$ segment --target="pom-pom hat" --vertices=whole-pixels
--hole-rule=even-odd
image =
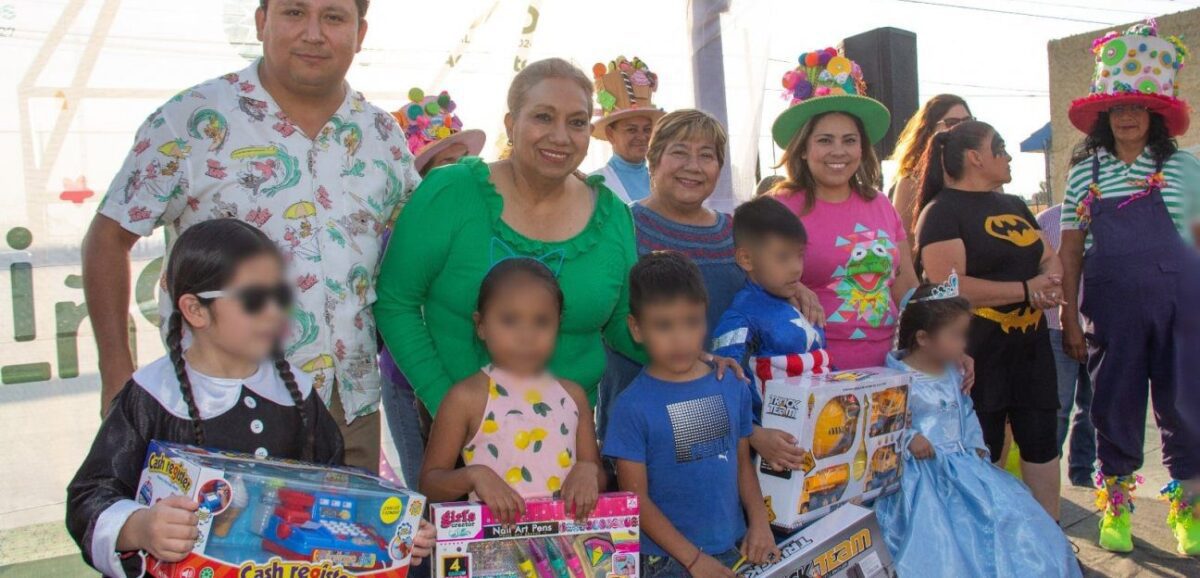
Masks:
[[[602,140],[606,140],[605,128],[611,123],[621,119],[639,116],[647,117],[653,122],[667,114],[652,103],[653,93],[658,89],[658,77],[643,61],[635,56],[631,62],[622,55],[607,64],[597,62],[593,67],[594,84],[597,101],[601,117],[594,121],[592,137]]]
[[[1187,47],[1176,37],[1158,37],[1156,24],[1151,20],[1144,24],[1135,25],[1122,34],[1111,32],[1093,42],[1092,49],[1095,56],[1095,68],[1088,96],[1072,102],[1068,115],[1073,125],[1085,133],[1090,133],[1099,115],[1119,105],[1140,105],[1163,116],[1168,132],[1172,137],[1186,133],[1190,121],[1188,104],[1180,98],[1177,76],[1190,55]]]
[[[881,102],[866,96],[866,86],[860,67],[831,47],[801,54],[798,67],[784,74],[782,81],[785,91],[784,95],[790,102],[790,107],[777,117],[771,130],[775,143],[785,150],[800,129],[815,116],[829,112],[841,112],[854,116],[861,121],[872,144],[876,143],[884,137],[890,125],[890,113]]]
[[[414,156],[414,168],[421,173],[427,164],[441,151],[456,143],[464,144],[468,150],[468,155],[474,156],[479,154],[483,149],[486,139],[485,133],[479,129],[462,130],[462,122],[455,113],[457,106],[446,90],[435,96],[426,96],[420,88],[412,88],[408,95],[410,101],[393,114],[404,131],[409,150]]]

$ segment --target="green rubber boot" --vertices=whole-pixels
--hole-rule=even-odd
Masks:
[[[1200,518],[1197,518],[1197,496],[1187,496],[1179,481],[1173,481],[1163,488],[1161,493],[1170,503],[1167,522],[1177,540],[1177,549],[1179,553],[1188,556],[1200,556]]]
[[[1125,553],[1131,552],[1133,548],[1131,525],[1131,513],[1127,508],[1118,515],[1113,515],[1106,511],[1100,522],[1099,544],[1101,548],[1112,552]]]
[[[1134,507],[1132,493],[1141,480],[1132,476],[1110,476],[1098,478],[1099,486],[1097,493],[1097,507],[1104,511],[1099,526],[1099,544],[1101,548],[1112,552],[1127,553],[1133,551],[1131,517]]]

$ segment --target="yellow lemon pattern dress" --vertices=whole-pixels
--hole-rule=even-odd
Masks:
[[[579,413],[576,403],[557,380],[548,374],[533,378],[520,378],[490,365],[481,370],[490,377],[488,401],[479,430],[462,450],[464,464],[489,466],[524,498],[553,495],[558,491],[576,459],[576,435]]]

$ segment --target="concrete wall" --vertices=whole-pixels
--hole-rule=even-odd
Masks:
[[[1133,23],[1128,23],[1048,42],[1052,133],[1050,186],[1056,200],[1061,201],[1064,193],[1066,174],[1072,149],[1082,140],[1083,135],[1069,123],[1067,112],[1071,101],[1086,95],[1094,66],[1094,57],[1090,50],[1092,41],[1109,30],[1123,30]],[[1184,65],[1180,78],[1180,96],[1187,98],[1194,107],[1200,106],[1200,63],[1197,58],[1200,54],[1200,8],[1157,17],[1159,34],[1180,36],[1192,51],[1192,60]],[[1181,147],[1195,152],[1200,151],[1200,124],[1197,113],[1193,109],[1191,130],[1177,139]]]

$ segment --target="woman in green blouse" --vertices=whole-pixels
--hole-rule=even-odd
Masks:
[[[475,335],[473,319],[480,282],[493,263],[514,255],[538,258],[556,274],[565,296],[565,307],[556,352],[549,369],[556,375],[583,385],[592,405],[605,362],[603,343],[638,361],[644,357],[630,337],[625,323],[628,312],[628,272],[637,258],[630,210],[597,177],[585,178],[575,170],[587,154],[590,135],[592,82],[566,60],[550,59],[530,64],[514,78],[508,93],[505,125],[512,148],[511,158],[488,165],[476,157],[431,172],[400,215],[379,275],[375,313],[381,334],[419,398],[434,413],[451,386],[487,364],[486,350]]]

